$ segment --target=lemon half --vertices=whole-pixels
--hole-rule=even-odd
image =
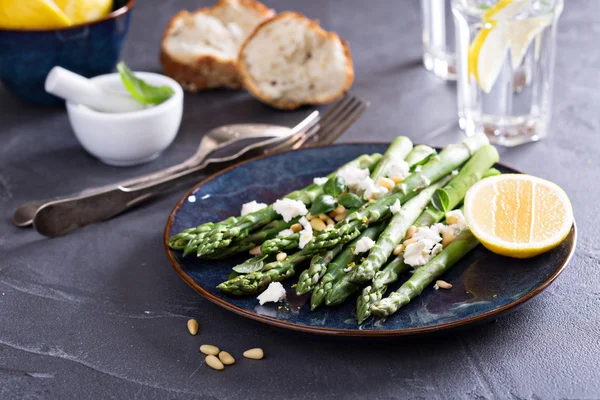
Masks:
[[[72,25],[71,21],[63,11],[51,0],[0,0],[0,28],[9,29],[51,29],[67,27]]]

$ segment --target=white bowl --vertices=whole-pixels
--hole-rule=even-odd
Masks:
[[[176,136],[181,122],[183,109],[183,92],[181,86],[171,78],[159,74],[146,72],[134,72],[138,77],[153,85],[166,85],[174,89],[174,95],[163,103],[138,111],[122,113],[106,113],[96,111],[84,106],[67,102],[66,106],[71,125],[79,142],[88,152],[107,164],[117,166],[128,166],[140,164],[153,160],[170,145]],[[114,73],[91,78],[94,82],[114,90],[125,91],[119,73]]]

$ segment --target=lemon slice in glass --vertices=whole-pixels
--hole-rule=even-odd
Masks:
[[[50,29],[67,27],[73,24],[63,11],[51,0],[0,0],[0,28],[9,29]]]

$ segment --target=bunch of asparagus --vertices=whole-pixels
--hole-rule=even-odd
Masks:
[[[500,173],[491,167],[498,161],[498,153],[489,143],[485,135],[475,135],[458,144],[447,146],[438,154],[428,146],[413,146],[407,137],[397,137],[384,154],[362,155],[343,167],[353,166],[369,170],[371,179],[376,182],[382,177],[386,177],[397,160],[405,160],[410,168],[410,174],[378,199],[366,201],[361,190],[356,190],[353,196],[361,201],[355,201],[345,217],[335,225],[322,230],[302,248],[298,250],[299,232],[283,237],[278,234],[297,223],[297,218],[285,223],[272,205],[241,217],[232,217],[217,223],[206,223],[173,236],[169,244],[172,249],[207,258],[225,258],[260,246],[261,253],[234,268],[231,278],[217,286],[221,291],[232,296],[256,295],[265,289],[270,283],[290,278],[306,264],[307,268],[300,274],[296,288],[297,294],[301,295],[311,292],[310,303],[312,310],[323,305],[334,306],[343,303],[348,297],[362,290],[357,299],[357,318],[360,324],[371,315],[386,317],[396,312],[424,290],[479,243],[466,228],[457,237],[429,262],[417,268],[409,279],[396,291],[385,297],[389,285],[399,280],[411,267],[405,263],[402,254],[392,254],[403,242],[411,226],[430,226],[443,220],[447,212],[459,207],[467,191],[475,182],[487,176]],[[324,199],[335,204],[342,197],[334,198],[324,193],[323,187],[336,178],[338,170],[329,175],[327,184],[313,184],[284,196],[290,199],[299,200],[308,207],[319,208]],[[360,241],[369,239],[375,242],[367,253],[359,254],[355,251]],[[289,255],[282,252],[298,249]]]

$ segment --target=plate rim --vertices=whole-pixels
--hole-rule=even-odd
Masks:
[[[179,277],[200,295],[214,304],[243,317],[273,326],[299,332],[330,336],[359,337],[402,337],[428,334],[460,328],[478,324],[502,315],[522,305],[536,296],[549,287],[564,270],[574,255],[577,242],[577,230],[575,220],[572,227],[573,235],[573,244],[567,256],[560,266],[542,283],[524,296],[514,301],[495,309],[484,313],[454,321],[416,328],[373,330],[347,329],[317,327],[290,322],[259,314],[243,309],[215,296],[196,283],[189,275],[185,273],[177,261],[168,245],[169,239],[169,231],[177,212],[192,193],[209,182],[234,169],[255,161],[295,151],[302,151],[319,148],[343,146],[374,145],[389,145],[389,142],[381,141],[371,141],[369,142],[348,142],[325,145],[314,145],[299,149],[282,151],[271,154],[265,154],[246,160],[241,161],[205,178],[188,190],[174,206],[167,219],[163,234],[163,245],[169,262]],[[523,173],[501,163],[495,163],[497,165],[510,169],[516,173]]]

